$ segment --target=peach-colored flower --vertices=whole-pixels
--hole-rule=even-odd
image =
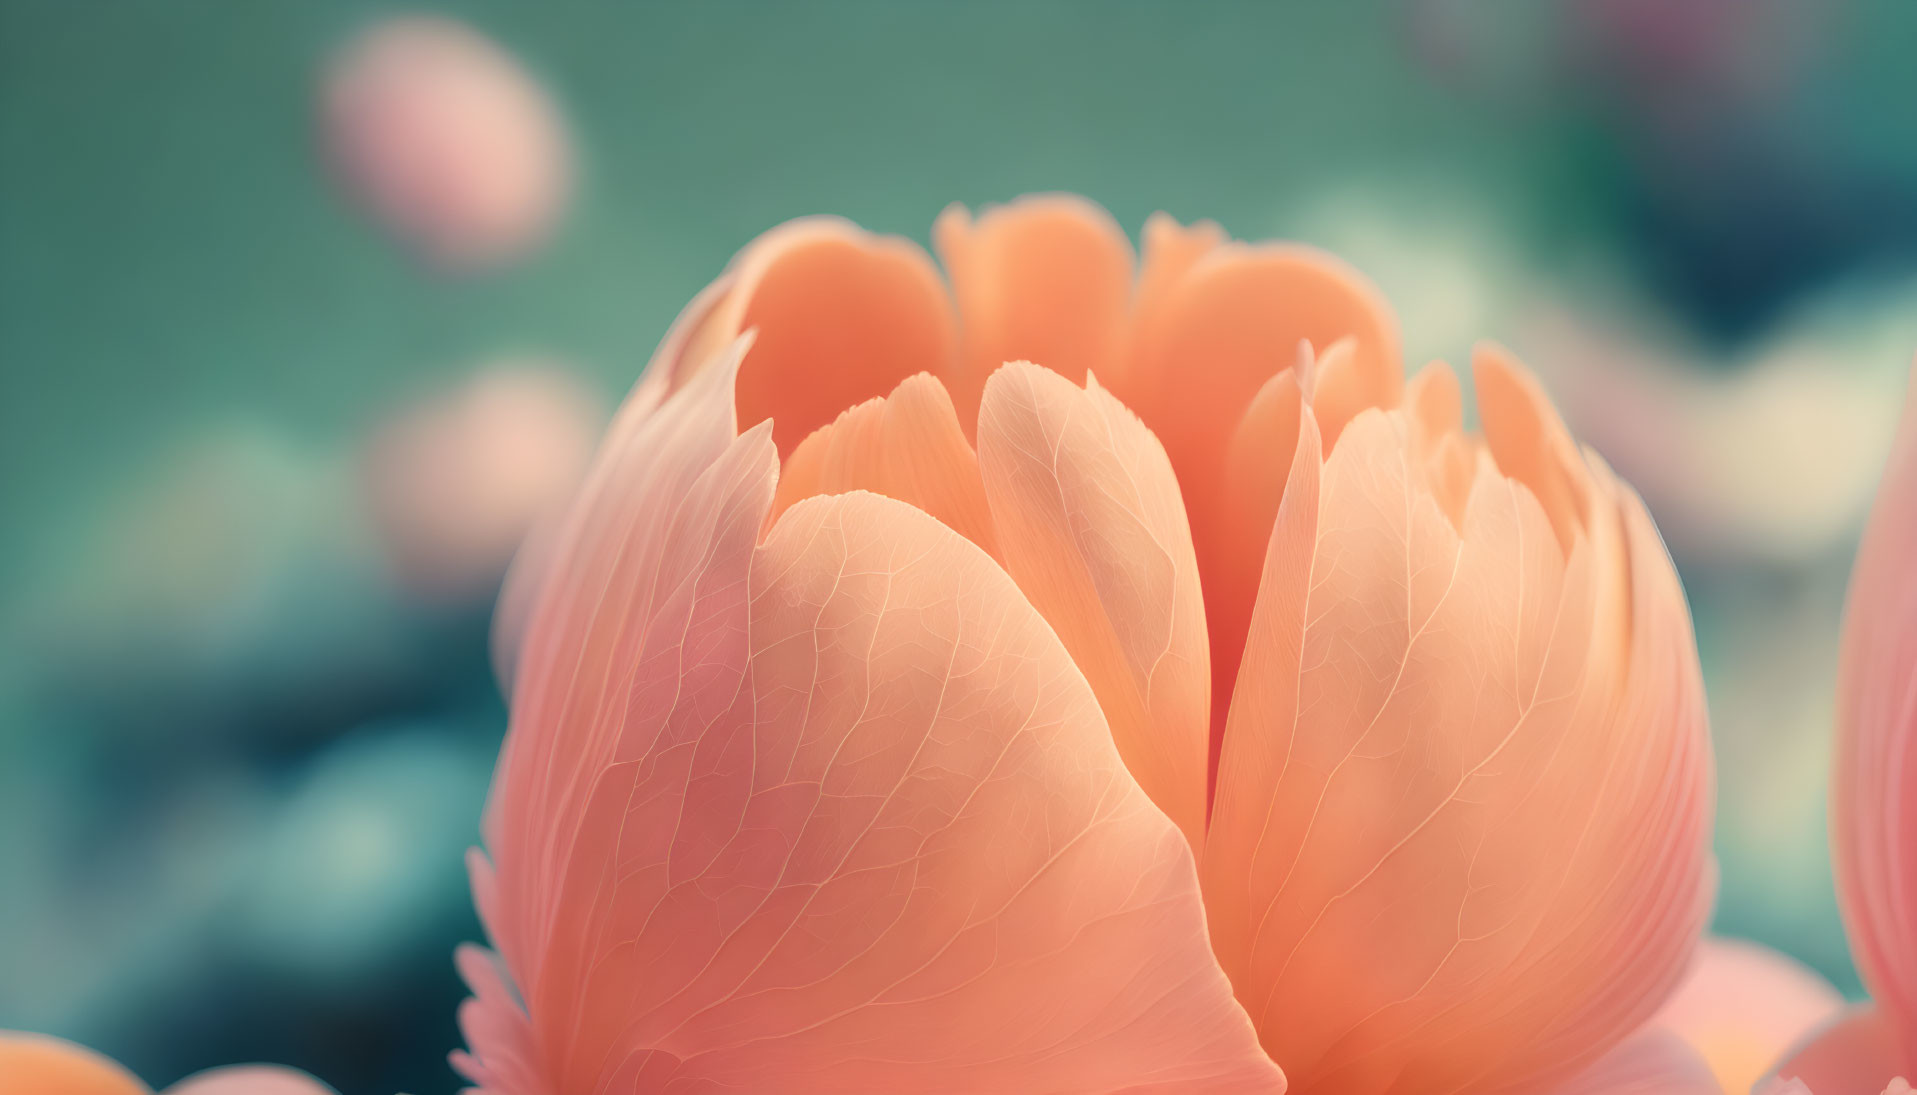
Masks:
[[[430,263],[452,271],[491,267],[516,258],[545,239],[567,200],[572,169],[569,142],[557,108],[543,87],[504,50],[464,23],[442,16],[409,15],[387,19],[367,29],[330,60],[321,91],[321,118],[329,159],[351,194]]]
[[[1129,242],[1099,209],[1071,197],[1038,197],[935,227],[951,290],[916,246],[820,218],[766,234],[682,315],[619,416],[554,546],[514,582],[534,607],[512,663],[513,714],[474,871],[474,894],[498,954],[466,949],[463,1072],[497,1095],[634,1090],[1252,1092],[1507,1092],[1628,1080],[1649,1090],[1714,1091],[1699,1061],[1658,1031],[1627,1042],[1682,976],[1709,902],[1710,756],[1690,623],[1674,572],[1638,499],[1570,438],[1531,377],[1496,347],[1473,360],[1485,436],[1464,433],[1458,381],[1440,364],[1403,383],[1395,323],[1362,277],[1306,247],[1228,243],[1216,227],[1152,219],[1136,276]]]
[[[98,1054],[68,1042],[46,1036],[0,1031],[0,1095],[151,1095],[150,1089],[125,1069]],[[303,1073],[275,1066],[234,1066],[204,1071],[165,1089],[162,1095],[332,1095],[332,1089]]]
[[[1780,1080],[1795,1080],[1821,1095],[1900,1091],[1917,1070],[1917,566],[1917,383],[1912,384],[1894,450],[1853,570],[1841,657],[1837,733],[1830,811],[1833,856],[1839,899],[1852,952],[1873,1003],[1844,1017],[1776,1070]]]

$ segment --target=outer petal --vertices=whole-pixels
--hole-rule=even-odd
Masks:
[[[772,498],[770,442],[761,428],[734,441],[723,368],[702,375],[601,460],[534,615],[487,831],[496,869],[479,862],[474,891],[511,979],[474,950],[460,960],[479,997],[461,1016],[475,1052],[456,1061],[489,1091],[522,1095],[604,1091],[1277,1091],[1283,1087],[1207,949],[1195,873],[1184,841],[1124,771],[1092,694],[1049,629],[986,554],[909,505],[861,493],[797,504],[752,548]]]
[[[681,310],[654,353],[640,379],[618,410],[601,445],[602,453],[626,443],[671,393],[684,386],[719,349],[701,345],[718,326],[713,317],[729,297],[735,280],[729,273],[707,287]],[[564,506],[536,521],[514,556],[495,607],[490,639],[494,672],[504,693],[510,694],[527,626],[541,597],[572,506]]]
[[[765,233],[742,250],[722,278],[723,294],[676,348],[674,377],[681,384],[745,331],[757,331],[757,341],[738,377],[737,404],[741,420],[750,424],[771,417],[780,453],[788,453],[810,432],[833,421],[845,408],[885,393],[906,377],[922,371],[943,377],[954,374],[958,337],[950,299],[935,267],[920,248],[904,238],[873,235],[835,217],[797,219]]]
[[[1786,1051],[1835,1018],[1844,1007],[1843,999],[1829,983],[1797,962],[1764,946],[1732,939],[1708,938],[1700,945],[1691,973],[1659,1014],[1653,1024],[1682,1038],[1708,1063],[1726,1092],[1749,1092]]]
[[[735,440],[731,388],[744,342],[649,416],[619,419],[564,529],[527,632],[513,704],[513,726],[502,755],[485,829],[495,871],[479,860],[473,884],[483,918],[514,980],[523,1009],[499,986],[475,983],[479,1002],[463,1016],[470,1037],[482,1030],[494,1035],[472,1043],[490,1089],[526,1095],[557,1079],[547,1068],[577,1039],[605,1038],[603,1027],[618,1020],[607,979],[625,971],[598,956],[599,936],[622,910],[621,890],[598,871],[622,817],[619,786],[634,781],[629,765],[660,737],[716,717],[718,702],[686,682],[736,689],[744,658],[726,643],[743,628],[744,571],[773,490],[774,455],[766,427]]]
[[[1647,518],[1594,467],[1594,507],[1566,556],[1533,493],[1480,458],[1460,530],[1417,478],[1413,420],[1372,410],[1356,417],[1322,463],[1314,419],[1306,418],[1273,534],[1226,733],[1203,868],[1215,948],[1269,1050],[1302,1092],[1522,1091],[1569,1075],[1641,1024],[1675,983],[1708,906],[1709,768],[1700,683],[1681,591]],[[1630,623],[1621,643],[1610,622],[1620,614]]]
[[[1007,569],[1059,635],[1098,695],[1120,755],[1147,794],[1199,846],[1204,828],[1210,684],[1203,605],[1196,562],[1175,478],[1162,449],[1138,419],[1090,379],[1084,388],[1030,363],[1004,367],[988,382],[979,418],[980,462]]]
[[[867,490],[903,501],[928,513],[990,553],[997,554],[996,537],[975,454],[964,433],[943,384],[929,375],[919,374],[902,381],[888,397],[868,401],[842,413],[836,421],[808,436],[785,462],[775,500],[774,519],[797,501],[815,495]]]
[[[148,1095],[149,1089],[128,1071],[105,1057],[70,1042],[42,1035],[0,1031],[0,1093],[7,1095]]]
[[[1913,384],[1896,444],[1852,576],[1840,668],[1837,745],[1831,800],[1834,869],[1851,948],[1866,985],[1908,1045],[1917,1047],[1917,384]]]
[[[1649,1029],[1629,1039],[1568,1082],[1551,1090],[1551,1095],[1735,1095],[1745,1095],[1749,1087],[1723,1088],[1704,1061],[1674,1034]]]
[[[1799,1049],[1794,1050],[1776,1070],[1768,1085],[1758,1089],[1766,1095],[1785,1095],[1796,1090],[1818,1095],[1869,1095],[1881,1091],[1888,1095],[1898,1090],[1897,1082],[1917,1074],[1917,1061],[1908,1042],[1901,1044],[1894,1020],[1877,1007],[1864,1007],[1847,1013]]]
[[[1081,384],[1092,369],[1110,375],[1118,363],[1131,291],[1133,260],[1129,240],[1106,211],[1084,198],[1065,193],[1024,196],[1004,206],[985,209],[975,222],[963,206],[950,206],[934,225],[933,238],[940,257],[950,275],[961,319],[962,359],[952,390],[964,421],[972,423],[986,379],[1007,361],[1030,360]]]
[[[222,1067],[201,1072],[166,1089],[161,1095],[334,1095],[334,1089],[299,1071],[275,1066],[248,1065]]]

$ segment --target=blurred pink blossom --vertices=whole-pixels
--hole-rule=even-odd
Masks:
[[[433,266],[461,271],[499,266],[523,255],[547,237],[569,195],[572,169],[569,141],[559,112],[548,92],[504,50],[464,24],[438,16],[402,16],[377,24],[344,47],[328,63],[321,90],[322,125],[329,159],[354,197]]]
[[[543,363],[504,364],[482,373],[462,387],[401,413],[373,434],[362,457],[363,484],[375,532],[396,579],[413,592],[434,598],[489,593],[538,516],[565,500],[583,472],[604,417],[597,401],[566,373]]]

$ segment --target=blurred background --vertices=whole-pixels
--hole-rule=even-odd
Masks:
[[[345,1093],[453,1090],[454,944],[479,937],[462,872],[505,721],[485,647],[492,598],[519,535],[576,477],[602,424],[679,307],[757,232],[794,215],[828,211],[923,241],[939,209],[1064,188],[1097,198],[1133,232],[1153,210],[1333,247],[1376,279],[1401,311],[1409,356],[1463,361],[1475,338],[1497,337],[1539,369],[1575,430],[1640,487],[1661,524],[1693,601],[1720,767],[1718,931],[1769,942],[1856,994],[1829,879],[1823,816],[1836,646],[1847,567],[1884,458],[1917,335],[1917,133],[1916,4],[1774,0],[1384,0],[1336,5],[932,2],[389,5],[195,0],[156,4],[0,0],[0,953],[0,1027],[52,1032],[104,1050],[158,1085],[212,1064],[267,1059],[307,1068]]]

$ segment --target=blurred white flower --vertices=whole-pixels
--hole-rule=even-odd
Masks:
[[[1888,456],[1911,345],[1917,345],[1917,284],[1890,291],[1840,292],[1801,311],[1760,347],[1733,360],[1720,360],[1675,338],[1642,337],[1653,325],[1644,319],[1612,320],[1561,307],[1538,311],[1517,343],[1539,364],[1578,432],[1642,492],[1674,552],[1684,556],[1781,563],[1810,559],[1846,543],[1861,521]]]
[[[1507,223],[1471,188],[1419,179],[1416,184],[1376,180],[1355,184],[1347,183],[1308,195],[1278,217],[1276,235],[1320,246],[1349,261],[1378,285],[1392,304],[1400,324],[1406,362],[1413,367],[1435,359],[1462,361],[1475,341],[1509,327],[1508,318],[1525,301],[1534,279],[1508,232]]]

